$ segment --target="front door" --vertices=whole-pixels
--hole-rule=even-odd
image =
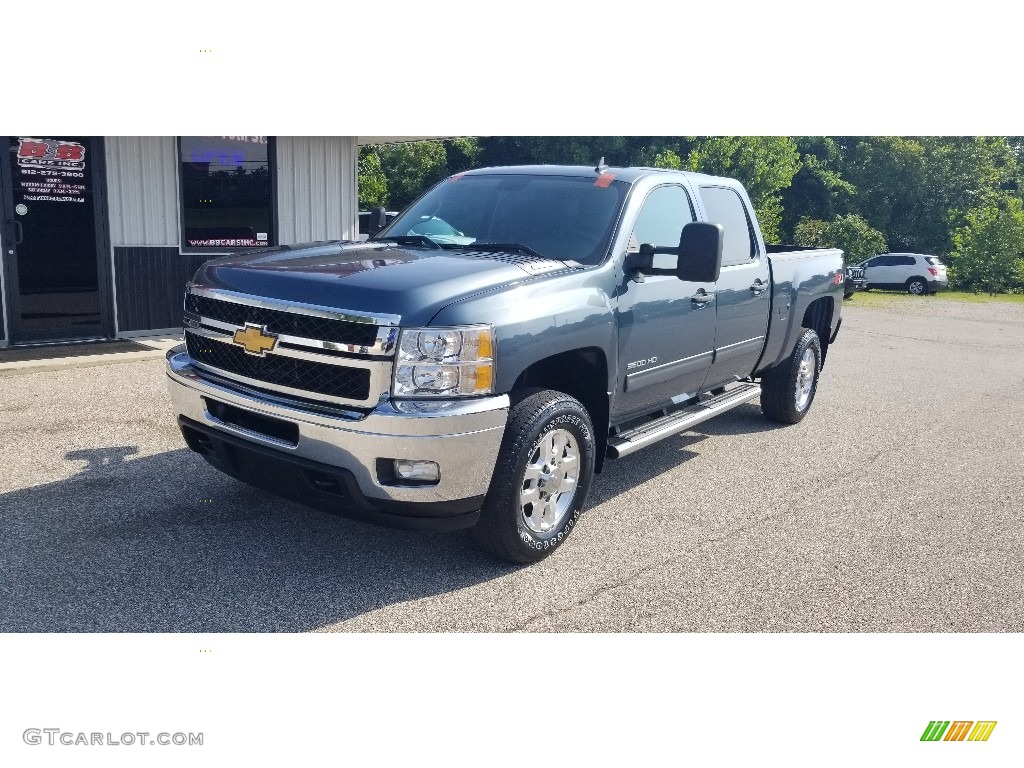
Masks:
[[[643,282],[636,282],[626,275],[618,298],[619,388],[613,420],[622,421],[692,397],[699,392],[712,361],[716,321],[715,298],[716,284],[687,282],[672,276],[646,276]],[[695,220],[687,192],[681,186],[667,185],[653,189],[645,201],[630,239],[629,248],[634,250],[644,243],[666,247],[678,247],[682,226]],[[657,255],[654,266],[658,268],[674,268],[677,256]]]
[[[11,137],[3,142],[9,151],[0,174],[0,195],[4,217],[3,260],[12,343],[78,340],[111,336],[104,238],[102,195],[97,191],[102,178],[102,140],[89,137],[38,137]]]

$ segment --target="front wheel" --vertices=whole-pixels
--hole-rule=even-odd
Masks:
[[[596,450],[592,423],[584,406],[569,395],[551,390],[533,390],[512,407],[491,483],[473,537],[477,544],[501,558],[516,563],[532,563],[545,558],[567,538],[581,514],[593,476]]]
[[[787,360],[766,372],[762,378],[761,406],[763,414],[771,420],[792,424],[800,422],[809,410],[814,398],[821,365],[821,347],[819,338],[814,330],[806,329],[799,338],[791,355]]]

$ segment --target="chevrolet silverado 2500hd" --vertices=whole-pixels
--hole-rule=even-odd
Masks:
[[[744,187],[734,180],[684,172],[599,166],[595,168],[544,166],[483,169],[451,176],[428,191],[371,239],[284,246],[208,261],[185,289],[185,344],[168,353],[167,371],[172,399],[186,443],[217,468],[242,481],[312,506],[381,523],[438,531],[472,527],[475,540],[494,554],[516,563],[540,560],[563,542],[577,523],[594,475],[606,459],[617,459],[759,397],[765,417],[792,424],[802,419],[813,402],[821,366],[839,330],[844,277],[842,252],[765,245]]]

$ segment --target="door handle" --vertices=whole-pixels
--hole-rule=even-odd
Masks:
[[[701,288],[698,292],[691,297],[692,302],[700,308],[713,301],[715,297],[715,293],[708,294]]]
[[[758,279],[757,281],[750,286],[750,291],[756,295],[760,295],[763,291],[767,289],[769,284]]]
[[[23,240],[23,229],[20,221],[11,219],[8,223],[14,228],[15,228],[17,233],[10,245],[15,246],[21,244]]]

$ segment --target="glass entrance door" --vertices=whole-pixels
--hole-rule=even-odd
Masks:
[[[106,297],[100,267],[97,217],[99,204],[96,181],[101,171],[100,140],[81,137],[10,137],[3,185],[5,232],[3,244],[12,342],[55,341],[106,337],[104,304]]]

